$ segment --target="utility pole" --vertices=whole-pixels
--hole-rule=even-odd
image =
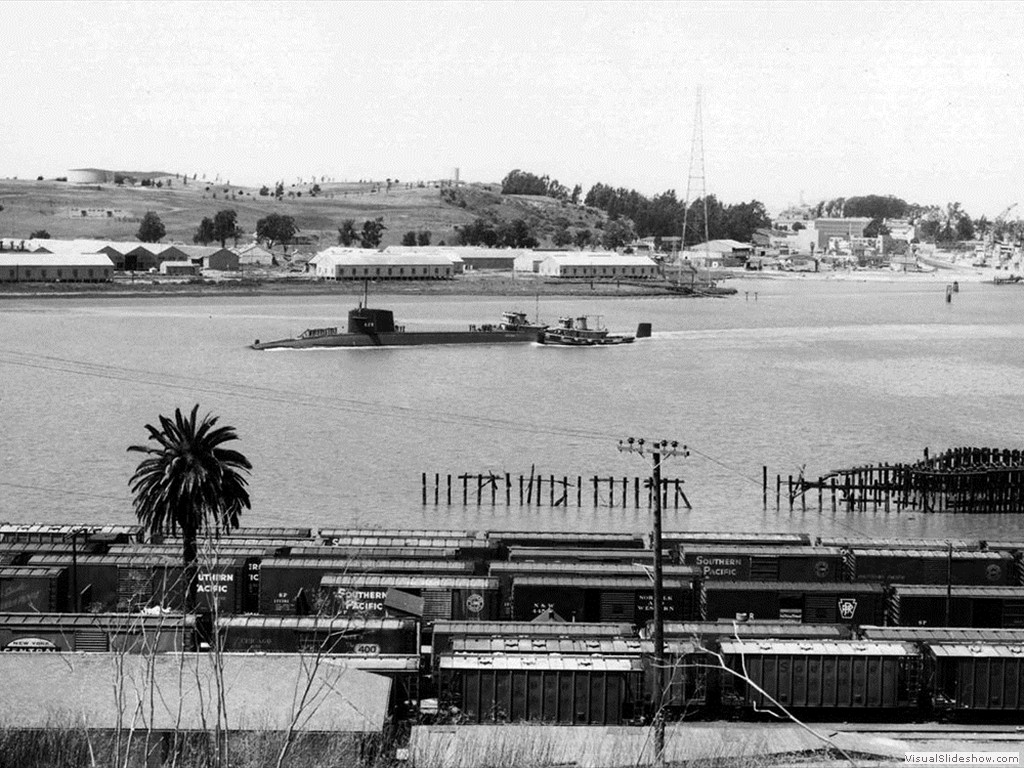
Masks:
[[[642,456],[649,452],[652,459],[652,472],[651,487],[653,503],[653,525],[652,544],[654,561],[653,608],[653,636],[657,705],[654,717],[655,753],[655,765],[664,765],[665,727],[663,708],[665,685],[663,594],[662,510],[661,465],[663,457],[689,456],[688,448],[674,440],[670,442],[665,440],[650,442],[630,437],[624,441],[620,440],[618,447],[620,452],[637,453]]]

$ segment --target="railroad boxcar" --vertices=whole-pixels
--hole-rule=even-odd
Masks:
[[[228,651],[253,652],[317,653],[371,655],[416,654],[420,652],[419,624],[415,619],[313,616],[236,616],[220,618],[217,622],[223,648]]]
[[[509,636],[498,637],[464,636],[450,638],[450,653],[479,655],[490,654],[559,654],[578,655],[595,654],[603,656],[614,656],[625,655],[640,658],[642,654],[650,654],[654,651],[652,641],[631,637],[593,637],[589,638],[575,637],[513,637]]]
[[[702,620],[711,621],[734,619],[747,620],[774,620],[783,619],[805,623],[883,624],[886,606],[885,592],[881,585],[866,583],[843,583],[736,581],[706,581],[701,584],[699,616]]]
[[[333,545],[338,538],[376,538],[399,539],[473,539],[486,538],[483,533],[475,530],[457,529],[420,529],[330,528],[321,528],[318,532],[318,537],[323,544]]]
[[[427,625],[438,619],[458,620],[494,620],[498,615],[499,594],[496,580],[488,577],[451,575],[375,574],[328,574],[322,578],[320,589],[322,603],[330,613],[337,615],[379,616],[386,615],[419,617]]]
[[[56,612],[65,610],[67,606],[68,591],[67,568],[55,566],[29,566],[11,566],[0,568],[0,611],[9,612]]]
[[[610,549],[647,549],[645,535],[623,532],[585,532],[563,531],[489,531],[487,535],[488,539],[499,543],[505,547],[534,547]]]
[[[329,574],[346,574],[359,575],[404,573],[419,575],[473,575],[475,566],[472,562],[453,560],[371,560],[340,558],[325,559],[309,558],[274,558],[262,561],[259,574],[260,592],[260,613],[271,615],[298,615],[319,613],[321,607],[317,602],[323,577]]]
[[[744,581],[748,580],[806,582],[830,582],[840,580],[843,570],[843,552],[837,548],[801,546],[705,545],[685,545],[681,546],[680,563],[698,568],[701,578],[708,580],[723,580]]]
[[[926,662],[931,669],[932,705],[938,714],[973,715],[988,718],[999,715],[1010,716],[1017,722],[1024,711],[1024,644],[960,643],[929,643],[924,646]]]
[[[306,542],[311,544],[316,541],[311,528],[301,527],[240,527],[222,533],[218,536],[213,536],[206,540],[213,543],[240,540],[281,540],[298,543]],[[165,543],[181,543],[181,537],[175,536],[162,536],[161,541]],[[201,540],[200,546],[204,545]]]
[[[438,665],[440,683],[439,704],[454,722],[480,724],[489,723],[534,722],[568,725],[623,725],[635,722],[642,716],[643,704],[642,699],[643,669],[639,659],[625,656],[521,654],[499,655],[452,655],[441,656]]]
[[[786,546],[807,546],[812,543],[810,534],[798,532],[688,532],[668,531],[662,533],[662,545],[683,548],[696,545],[720,546],[725,545]]]
[[[1017,584],[1018,571],[1013,555],[1006,552],[981,551],[905,549],[849,549],[845,555],[846,573],[851,580],[866,582],[922,584],[1007,585]]]
[[[503,593],[503,609],[512,611],[507,617],[517,621],[532,621],[541,615],[566,621],[592,621],[627,622],[639,626],[653,617],[653,586],[650,576],[643,574],[635,576],[583,576],[539,574],[535,575],[512,575],[510,595]],[[689,578],[665,577],[663,581],[662,601],[664,618],[679,620],[690,618],[693,585]]]
[[[173,615],[34,613],[0,613],[0,651],[10,652],[14,651],[119,652],[132,653],[192,651],[194,620],[191,616]]]
[[[779,706],[820,717],[836,717],[838,713],[870,712],[911,713],[919,706],[921,671],[921,655],[912,644],[895,642],[839,641],[780,641],[763,639],[751,641],[724,641],[719,645],[724,669],[720,672],[722,705],[779,712]]]
[[[653,641],[644,641],[644,652],[641,661],[644,672],[643,698],[644,712],[648,720],[653,718],[660,710],[664,718],[671,720],[679,720],[691,715],[703,715],[709,705],[709,669],[714,666],[714,660],[700,644],[668,637],[664,643],[663,665],[659,666],[653,655]]]
[[[566,562],[551,560],[538,561],[511,561],[490,563],[489,575],[498,579],[503,596],[510,596],[512,581],[517,577],[539,575],[593,577],[641,577],[650,581],[653,577],[653,566],[641,563],[617,562],[613,563],[599,562]],[[665,564],[662,571],[664,578],[670,578],[693,580],[696,575],[696,570],[689,566]]]
[[[435,656],[450,652],[455,638],[479,637],[510,638],[562,638],[574,640],[597,640],[629,637],[635,632],[631,623],[567,622],[465,621],[437,620],[433,626],[432,649]]]
[[[889,623],[894,625],[1008,628],[1024,628],[1024,587],[1004,586],[949,586],[904,584],[893,587],[889,603]]]

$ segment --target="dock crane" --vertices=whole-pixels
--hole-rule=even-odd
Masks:
[[[990,256],[992,261],[996,266],[1000,266],[1001,260],[997,243],[998,239],[1001,235],[1000,229],[1005,224],[1010,213],[1018,204],[1015,202],[1006,207],[1001,213],[996,216],[986,236],[985,253],[986,258]]]

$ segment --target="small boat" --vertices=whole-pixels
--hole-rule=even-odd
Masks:
[[[257,340],[250,347],[259,350],[290,348],[295,349],[326,347],[377,347],[449,344],[483,344],[532,342],[547,326],[528,322],[525,312],[509,311],[503,313],[501,322],[469,326],[468,330],[450,331],[407,331],[404,326],[395,324],[391,310],[369,308],[361,305],[348,313],[348,326],[346,331],[340,331],[336,326],[306,329],[297,337],[264,342]]]
[[[580,347],[614,345],[632,343],[636,338],[650,337],[650,324],[644,323],[639,325],[636,335],[613,334],[601,326],[599,321],[591,323],[589,318],[585,316],[573,317],[562,317],[556,326],[547,328],[538,333],[537,340],[542,344]]]

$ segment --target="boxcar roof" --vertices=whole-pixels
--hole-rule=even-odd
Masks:
[[[895,584],[893,586],[897,594],[904,596],[922,596],[945,597],[948,593],[954,597],[975,597],[1024,599],[1024,586],[1016,586],[954,585],[950,587],[946,585],[933,585]]]
[[[30,578],[57,577],[66,572],[65,568],[50,567],[42,566],[4,566],[0,568],[0,577],[7,578]]]
[[[637,638],[583,638],[519,637],[482,637],[461,636],[451,639],[452,652],[477,654],[494,653],[551,653],[574,654],[599,654],[610,655],[651,653],[653,649],[653,641],[643,641]]]
[[[509,560],[522,560],[529,561],[533,559],[574,561],[579,560],[615,560],[634,561],[638,560],[653,561],[654,553],[652,549],[628,548],[577,548],[543,547],[513,545],[508,547]]]
[[[859,631],[866,639],[883,640],[910,640],[920,642],[933,642],[969,643],[975,641],[1012,644],[1024,642],[1024,628],[1015,629],[1011,628],[930,627],[898,627],[862,626]]]
[[[455,620],[439,619],[434,624],[434,632],[438,634],[496,636],[567,636],[633,636],[633,624],[625,623],[572,622],[532,622]]]
[[[352,588],[374,587],[381,588],[388,587],[422,589],[487,589],[496,590],[498,586],[497,579],[480,576],[398,574],[368,574],[332,573],[323,575],[320,583],[322,587],[331,588],[345,587]]]
[[[645,563],[562,562],[558,561],[508,561],[508,562],[490,562],[489,569],[492,575],[502,574],[569,573],[591,576],[607,575],[612,576],[636,575],[653,578],[653,567]],[[668,564],[664,564],[663,573],[667,575],[686,576],[695,576],[699,571],[696,567]]]
[[[378,535],[370,536],[351,536],[339,535],[333,537],[329,537],[334,545],[349,546],[383,546],[388,547],[401,546],[418,547],[427,546],[431,547],[488,549],[496,548],[497,545],[484,539],[451,537],[391,537]]]
[[[379,617],[336,617],[247,615],[245,616],[227,616],[218,618],[217,623],[219,627],[228,629],[241,628],[285,628],[308,631],[318,630],[335,631],[367,629],[380,630],[395,630],[415,627],[418,622],[414,619]]]
[[[458,557],[461,550],[455,547],[426,547],[347,545],[305,545],[290,547],[287,557],[320,557],[325,559],[338,558],[352,558],[382,560],[407,559],[453,559]]]
[[[927,647],[932,654],[938,658],[1005,658],[1024,659],[1024,644],[1009,644],[975,643],[968,644],[956,643],[941,643],[929,642]]]
[[[512,578],[513,586],[579,587],[586,588],[624,589],[653,588],[652,578],[646,574],[641,574],[634,576],[615,575],[609,576],[582,576],[543,574],[529,574],[525,575],[513,574]],[[663,578],[663,587],[677,589],[692,589],[692,585],[689,580],[677,578]]]
[[[741,642],[731,640],[721,642],[721,651],[726,654],[831,655],[915,656],[917,652],[912,644],[900,642],[866,641],[852,640],[808,640],[804,641],[760,639]]]
[[[864,538],[839,538],[819,537],[820,545],[848,548],[867,549],[902,549],[947,550],[951,543],[954,549],[969,550],[977,550],[980,546],[980,541],[960,539],[949,540],[941,539],[891,538],[874,539]]]
[[[683,554],[728,555],[807,557],[842,556],[841,548],[809,545],[783,545],[779,546],[748,544],[728,544],[718,545],[701,543],[697,544],[683,543],[681,547]]]
[[[729,544],[780,545],[810,545],[811,541],[809,534],[792,532],[663,532],[662,536],[663,542],[684,543]]]
[[[621,656],[538,654],[488,654],[442,655],[439,659],[440,669],[461,670],[526,670],[617,672],[641,671],[640,659]]]
[[[781,639],[798,638],[847,639],[851,633],[849,628],[844,625],[830,624],[806,624],[794,622],[746,621],[729,621],[723,620],[707,622],[666,622],[664,630],[666,636],[697,636],[709,634],[718,635],[738,635],[742,637],[775,637]],[[649,626],[645,631],[645,635],[650,635]]]
[[[361,529],[335,528],[322,528],[317,532],[321,538],[347,537],[375,537],[398,538],[458,538],[462,539],[481,538],[480,532],[471,530],[453,529]]]
[[[113,613],[89,614],[59,613],[0,613],[0,628],[51,628],[64,629],[97,628],[126,630],[163,628],[170,630],[180,630],[183,624],[190,627],[195,623],[194,616],[183,616],[179,614],[167,614],[161,615]]]
[[[849,593],[878,593],[882,592],[882,585],[877,583],[851,582],[793,582],[708,580],[703,582],[703,588],[708,591],[721,590],[731,590],[773,592],[819,592],[844,594]]]
[[[644,545],[646,539],[643,535],[634,533],[624,532],[576,531],[540,531],[518,530],[496,530],[485,533],[489,539],[501,541],[509,541],[517,539],[528,540],[538,540],[556,542],[570,542],[574,541],[587,542],[620,542]]]
[[[341,556],[336,558],[300,558],[284,557],[265,560],[261,563],[261,569],[326,569],[352,573],[372,573],[383,568],[414,572],[438,572],[447,573],[472,572],[476,566],[472,562],[456,560],[375,559],[355,558]]]

